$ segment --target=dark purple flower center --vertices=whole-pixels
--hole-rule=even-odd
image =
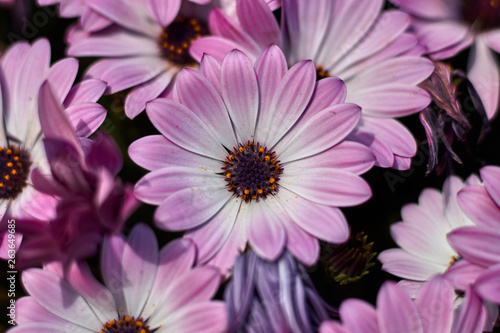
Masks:
[[[29,153],[24,149],[10,145],[6,148],[0,147],[0,199],[15,199],[23,190],[26,186],[31,164]]]
[[[111,320],[104,324],[102,329],[99,333],[151,333],[157,330],[155,329],[151,330],[147,324],[146,324],[142,318],[135,319],[134,317],[127,316],[123,316],[116,320]]]
[[[322,67],[324,66],[319,65],[317,67],[316,65],[317,79],[318,81],[324,78],[330,77],[331,76],[329,72]]]
[[[164,57],[169,60],[179,65],[184,66],[191,65],[195,63],[189,54],[189,48],[193,41],[208,33],[208,29],[205,23],[195,18],[191,18],[180,16],[174,20],[171,24],[166,27],[160,35],[158,42]]]
[[[486,30],[497,27],[500,27],[500,0],[462,0],[462,13],[463,17],[466,21],[476,25],[480,30]]]
[[[275,152],[270,152],[266,147],[262,147],[259,143],[255,144],[250,140],[246,145],[241,144],[231,152],[225,160],[222,170],[229,189],[246,202],[254,200],[264,199],[269,195],[275,194],[278,188],[278,182],[283,170],[278,161]]]

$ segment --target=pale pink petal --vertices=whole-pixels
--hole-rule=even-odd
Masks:
[[[438,19],[453,18],[455,13],[456,9],[453,1],[443,0],[421,0],[417,2],[410,0],[390,0],[393,4],[400,7],[404,10],[410,13],[423,18],[434,19]]]
[[[178,74],[176,85],[177,91],[180,102],[195,113],[213,134],[222,145],[229,149],[237,145],[235,134],[232,128],[231,121],[228,112],[221,96],[209,81],[202,75],[198,72],[193,70],[185,69]]]
[[[32,297],[43,307],[52,313],[70,322],[95,331],[99,331],[102,326],[100,322],[82,296],[77,293],[73,287],[67,282],[63,280],[53,273],[39,269],[31,268],[23,272],[22,277],[23,285]]]
[[[73,86],[67,95],[64,101],[64,107],[68,107],[76,104],[88,102],[97,102],[104,92],[106,88],[106,83],[100,80],[94,79],[89,79],[81,82]]]
[[[105,284],[113,295],[117,306],[118,314],[123,315],[128,314],[127,307],[124,297],[123,291],[124,283],[122,279],[122,261],[125,245],[125,241],[123,237],[114,235],[105,238],[102,245],[100,263],[101,273]]]
[[[189,49],[189,53],[195,60],[200,61],[202,57],[205,53],[210,55],[216,59],[217,61],[222,62],[224,58],[228,53],[234,49],[238,49],[244,52],[249,52],[233,41],[222,37],[216,36],[206,36],[208,37],[203,37],[196,40],[192,43]]]
[[[426,283],[423,286],[418,295],[415,304],[422,320],[422,325],[425,333],[436,333],[449,332],[452,326],[455,294],[453,289],[449,283],[441,276],[435,276]]]
[[[452,231],[447,236],[449,244],[461,255],[470,261],[480,265],[489,266],[500,262],[500,232],[499,228],[466,226]]]
[[[112,23],[110,20],[99,14],[89,7],[86,7],[83,13],[80,18],[80,22],[85,31],[89,32],[93,32],[98,31],[107,27],[111,25]]]
[[[83,11],[85,8],[85,3],[82,1],[60,1],[59,13],[61,17],[68,17],[68,18],[80,16]]]
[[[347,93],[347,89],[344,83],[341,79],[334,77],[330,77],[318,81],[313,95],[310,103],[308,106],[306,111],[300,119],[298,123],[302,123],[306,120],[330,106],[338,104],[344,103]]]
[[[264,112],[268,112],[273,115],[263,118],[268,121],[265,123],[259,118],[258,130],[255,135],[255,141],[259,141],[267,146],[274,146],[293,125],[303,113],[309,102],[314,90],[316,78],[316,72],[312,61],[302,61],[295,65],[287,72],[277,88],[269,109],[259,111]]]
[[[156,223],[160,228],[171,231],[179,231],[193,228],[204,223],[214,216],[230,199],[232,195],[222,183],[221,186],[213,187],[205,187],[189,188],[179,191],[168,197],[165,201],[161,203],[155,213],[155,219]]]
[[[495,29],[491,31],[484,34],[485,41],[488,46],[497,52],[500,53],[500,29]]]
[[[253,138],[259,109],[259,92],[257,78],[251,62],[241,51],[232,50],[225,58],[222,64],[221,73],[221,87],[222,95],[236,132],[239,138],[244,142]],[[220,122],[216,122],[216,128],[221,126]]]
[[[133,88],[131,92],[127,95],[124,106],[126,115],[131,119],[135,118],[137,115],[145,109],[148,102],[158,97],[167,87],[171,82],[178,70],[177,68],[173,67],[157,75],[156,77]]]
[[[296,224],[301,228],[312,235],[320,239],[330,243],[339,244],[348,240],[350,232],[348,224],[340,209],[318,204],[303,198],[281,187],[277,195],[280,203]]]
[[[233,228],[241,204],[242,203],[236,200],[230,200],[225,207],[223,207],[221,211],[203,225],[200,226],[187,232],[184,236],[185,237],[192,240],[197,244],[198,252],[197,263],[204,263],[211,259],[214,255],[223,245],[227,240]]]
[[[165,27],[169,25],[175,19],[179,12],[181,7],[181,0],[170,0],[166,1],[162,0],[148,0],[147,2],[150,14],[154,19],[160,26]]]
[[[255,41],[259,44],[261,48],[269,46],[271,44],[280,44],[280,29],[276,20],[273,14],[264,1],[260,0],[250,2],[248,1],[236,1],[236,11],[242,27],[252,38]]]
[[[445,49],[432,53],[430,56],[433,60],[437,60],[450,58],[455,56],[462,51],[470,46],[474,42],[475,36],[471,31],[466,37],[453,45],[448,47]],[[418,52],[417,49],[412,49],[417,51],[417,56],[428,52],[423,45],[421,46],[425,49],[421,52]]]
[[[474,264],[470,262],[466,259],[463,258],[458,261],[452,264],[444,274],[445,278],[452,284],[454,288],[462,291],[466,290],[468,286],[474,283],[479,275],[485,270],[485,267]]]
[[[387,281],[382,286],[379,291],[377,298],[377,318],[381,332],[388,333],[414,332],[416,333],[420,332],[423,333],[422,324],[415,305],[401,287],[391,281]]]
[[[355,127],[358,123],[361,117],[361,108],[354,104],[337,104],[323,110],[290,131],[286,135],[274,148],[279,154],[278,156],[282,164],[304,158],[320,153],[342,141]]]
[[[227,323],[226,314],[226,308],[224,302],[208,302],[196,304],[185,308],[181,311],[177,312],[175,317],[171,319],[169,318],[165,326],[166,332],[204,333],[223,332],[226,330]]]
[[[451,333],[478,333],[482,332],[486,321],[486,310],[483,305],[483,301],[478,296],[471,286],[466,291],[464,299],[455,317]]]
[[[122,274],[123,290],[128,312],[132,315],[138,316],[141,312],[148,298],[156,277],[158,266],[158,246],[156,237],[152,230],[144,224],[137,224],[132,230],[125,245],[123,254],[122,265]]]
[[[76,77],[78,70],[78,61],[73,58],[65,58],[54,64],[50,69],[47,75],[47,79],[50,83],[53,90],[60,103],[64,101],[70,90]]]
[[[146,109],[152,123],[161,133],[171,141],[185,149],[198,154],[220,160],[224,160],[227,155],[227,153],[217,138],[211,131],[209,127],[192,111],[185,106],[181,104],[168,99],[157,99],[148,103]],[[192,141],[194,137],[203,138],[203,140]]]
[[[254,251],[260,256],[270,261],[274,260],[281,255],[286,242],[286,235],[283,226],[278,218],[271,208],[269,208],[265,201],[261,202],[252,203],[249,214],[249,223],[248,227],[249,243]]]
[[[349,333],[348,331],[343,328],[340,324],[340,323],[332,321],[333,320],[327,320],[322,322],[320,327],[319,329],[319,333]],[[368,332],[366,333],[370,333],[372,332]]]
[[[215,87],[218,93],[222,96],[220,79],[221,71],[221,66],[219,62],[213,57],[207,54],[204,54],[200,62],[200,73],[208,79],[211,84]]]
[[[104,121],[106,117],[107,113],[106,109],[100,105],[96,103],[81,103],[79,104],[70,106],[66,110],[68,114],[69,119],[75,129],[77,136],[82,137],[87,137],[96,131],[99,127]]]
[[[314,167],[342,169],[358,175],[366,172],[371,169],[375,162],[375,157],[369,148],[359,143],[347,141],[343,141],[335,146],[319,154],[303,159],[292,162],[286,164],[286,168],[287,172],[298,172],[309,169]]]
[[[387,167],[392,167],[394,163],[394,155],[388,143],[384,140],[379,138],[374,134],[370,132],[365,131],[358,126],[347,138],[348,140],[360,143],[367,147],[372,151],[375,156],[376,160],[376,164],[375,165],[386,168]]]
[[[367,201],[371,196],[371,190],[368,184],[360,177],[346,171],[327,168],[316,168],[293,173],[289,173],[285,171],[280,180],[279,185],[307,199],[320,204],[342,207],[346,207],[358,205]]]
[[[348,299],[342,302],[339,310],[342,321],[347,332],[354,332],[375,333],[379,332],[377,320],[377,315],[374,307],[368,303],[364,301],[356,299]]]
[[[86,78],[97,78],[108,83],[108,94],[112,94],[119,91],[141,84],[155,77],[164,71],[169,69],[168,64],[162,59],[158,57],[150,57],[143,56],[136,57],[109,59],[100,60],[90,67],[87,72]]]
[[[37,303],[33,297],[25,297],[20,298],[16,300],[15,305],[15,309],[17,310],[15,314],[16,323],[22,327],[25,325],[32,323],[36,323],[40,324],[45,322],[59,325],[64,328],[66,324],[71,325],[72,328],[79,326],[73,325],[65,320],[53,314],[47,310]]]
[[[412,161],[411,158],[398,156],[399,155],[395,155],[394,158],[394,163],[392,167],[393,169],[398,170],[406,170],[410,169]]]
[[[444,272],[447,267],[442,265],[436,264],[412,255],[404,250],[398,249],[390,249],[384,251],[378,255],[378,259],[383,263],[383,269],[388,272],[394,275],[408,279],[420,281],[427,280],[430,276]]]
[[[483,37],[476,37],[469,60],[467,75],[480,97],[489,119],[493,118],[497,111],[499,102],[500,88],[500,71],[498,63],[494,54],[488,47]]]
[[[412,21],[412,23],[416,30],[416,34],[419,39],[427,48],[427,53],[432,53],[444,50],[460,42],[466,38],[469,32],[469,25],[463,22],[448,20],[442,20],[434,22],[422,21],[416,19]]]

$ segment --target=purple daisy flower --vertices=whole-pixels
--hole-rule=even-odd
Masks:
[[[16,221],[16,229],[25,235],[17,257],[19,265],[31,265],[55,260],[62,261],[66,264],[73,260],[94,255],[105,234],[116,234],[121,231],[125,221],[137,206],[137,201],[133,195],[131,186],[114,179],[124,163],[118,148],[110,138],[104,135],[97,136],[93,141],[79,138],[76,134],[51,88],[49,82],[45,82],[40,89],[39,100],[39,117],[44,138],[43,141],[51,173],[47,176],[39,167],[32,170],[32,180],[34,188],[41,193],[51,197],[55,201],[57,212],[46,221],[23,219]]]
[[[454,230],[466,226],[476,225],[461,211],[457,201],[457,194],[464,186],[478,184],[480,181],[477,176],[470,176],[465,183],[459,177],[451,176],[445,180],[442,193],[435,189],[427,188],[421,193],[419,199],[419,204],[408,204],[403,207],[401,213],[403,220],[391,226],[391,233],[394,240],[402,248],[386,250],[379,254],[378,258],[383,264],[382,268],[392,274],[410,280],[423,282],[436,274],[443,274],[450,279],[455,288],[465,290],[468,284],[473,282],[482,269],[476,265],[462,259],[456,249],[448,242],[447,235]]]
[[[472,50],[469,60],[468,77],[479,94],[488,116],[490,120],[497,112],[500,92],[500,69],[492,51],[500,52],[500,5],[497,0],[424,0],[420,1],[404,0],[389,0],[412,15],[412,26],[417,36],[426,47],[430,57],[436,60],[450,58],[472,45]]]
[[[66,18],[70,18],[79,17],[79,23],[85,30],[91,32],[103,29],[111,25],[112,21],[105,17],[99,14],[86,4],[86,0],[37,0],[38,6],[46,6],[59,4],[59,16]]]
[[[87,80],[73,86],[78,70],[78,62],[72,58],[63,59],[50,67],[50,46],[47,40],[41,39],[30,45],[24,41],[12,45],[0,58],[0,115],[2,123],[0,127],[0,157],[1,161],[0,178],[0,217],[33,218],[47,220],[55,214],[55,200],[35,190],[32,184],[32,170],[37,167],[44,173],[49,173],[49,167],[43,147],[40,121],[38,117],[38,93],[43,81],[47,80],[53,85],[57,101],[62,104],[73,128],[79,137],[86,137],[95,131],[103,121],[106,115],[106,110],[96,102],[104,92],[105,83],[98,80]],[[5,256],[6,242],[2,242],[1,258]],[[21,235],[16,239],[21,240]]]
[[[352,333],[356,332],[387,333],[413,332],[418,333],[454,333],[463,332],[478,333],[483,332],[486,323],[487,315],[486,309],[483,305],[481,300],[470,286],[466,292],[462,303],[457,310],[454,309],[455,295],[451,286],[444,278],[438,275],[426,282],[420,292],[417,299],[413,301],[401,286],[391,281],[385,282],[380,289],[377,298],[376,308],[364,301],[355,299],[349,299],[343,302],[340,307],[340,316],[343,324],[335,321],[325,321],[320,328],[320,333]]]
[[[409,16],[403,12],[394,10],[381,12],[384,0],[365,0],[353,3],[344,1],[328,0],[316,1],[313,7],[308,0],[283,0],[282,9],[284,14],[280,29],[273,15],[262,0],[250,0],[237,2],[238,23],[216,8],[210,14],[209,25],[212,36],[203,37],[193,43],[190,52],[199,61],[204,53],[212,54],[220,62],[225,54],[234,48],[238,48],[255,60],[263,49],[272,43],[282,46],[289,65],[311,58],[316,66],[318,79],[330,76],[339,77],[346,83],[348,93],[346,100],[362,107],[363,117],[350,139],[367,145],[374,151],[379,166],[407,169],[416,151],[416,143],[411,133],[400,123],[392,118],[413,114],[425,108],[431,101],[429,94],[417,86],[431,74],[434,68],[431,61],[419,56],[423,52],[415,37],[405,32],[409,24]]]
[[[87,265],[83,263],[73,263],[64,278],[52,271],[33,268],[23,271],[22,278],[24,287],[31,296],[22,298],[17,301],[16,326],[8,332],[49,332],[102,333],[121,332],[160,333],[165,332],[208,333],[225,331],[226,323],[225,307],[223,302],[210,300],[218,289],[221,277],[219,271],[213,267],[194,267],[196,249],[193,243],[185,239],[173,241],[159,251],[156,237],[151,229],[143,224],[138,224],[131,232],[127,239],[116,235],[106,238],[101,253],[101,271],[105,286],[95,278]]]
[[[224,298],[227,304],[228,316],[228,333],[235,332],[285,332],[316,332],[321,322],[328,318],[327,308],[326,304],[316,290],[309,277],[305,268],[301,265],[286,251],[274,262],[268,262],[258,257],[253,251],[250,250],[246,253],[241,255],[236,259],[231,280],[225,290]]]
[[[165,93],[167,88],[179,70],[184,67],[196,67],[196,62],[189,56],[188,49],[194,40],[207,33],[206,17],[211,6],[206,5],[212,0],[176,0],[172,1],[156,0],[137,0],[133,1],[123,0],[112,1],[86,0],[87,5],[101,15],[113,22],[112,27],[91,33],[78,26],[70,30],[68,38],[69,47],[67,54],[75,56],[106,57],[98,61],[87,70],[87,77],[98,78],[108,83],[107,93],[111,94],[125,89],[132,88],[125,102],[125,112],[128,117],[133,118],[143,111],[147,102]]]
[[[289,70],[282,52],[277,46],[269,46],[253,67],[246,55],[236,49],[228,54],[221,65],[213,58],[207,55],[201,61],[201,73],[186,68],[179,73],[174,94],[178,101],[158,99],[148,103],[146,110],[153,124],[163,134],[142,138],[129,146],[129,156],[138,164],[151,171],[136,184],[135,194],[141,201],[159,206],[155,214],[155,222],[160,228],[173,231],[188,230],[185,237],[193,239],[198,245],[200,262],[209,262],[227,270],[248,241],[257,254],[269,260],[277,259],[285,247],[304,264],[311,265],[317,260],[319,249],[318,238],[333,243],[344,243],[349,237],[349,227],[339,208],[361,204],[371,197],[369,185],[358,175],[370,169],[374,163],[374,156],[364,145],[343,141],[360,120],[360,109],[357,105],[344,103],[346,92],[344,83],[335,77],[316,82],[316,71],[311,61],[301,61]]]

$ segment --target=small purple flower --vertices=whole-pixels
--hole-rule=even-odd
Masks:
[[[385,282],[380,289],[377,297],[376,308],[364,301],[355,299],[345,300],[340,307],[340,316],[343,322],[327,321],[322,324],[319,333],[352,333],[356,332],[385,333],[399,333],[403,332],[426,333],[457,333],[461,332],[474,333],[482,333],[486,323],[487,313],[482,301],[470,286],[466,291],[462,304],[455,311],[455,295],[451,286],[444,278],[438,275],[426,282],[420,291],[416,300],[412,300],[402,287],[391,281]]]
[[[224,298],[227,304],[229,332],[316,332],[321,322],[328,318],[327,308],[323,300],[314,287],[305,268],[299,263],[286,251],[275,262],[268,262],[258,257],[253,251],[249,250],[248,252],[240,255],[235,261],[232,278],[225,290]]]
[[[220,9],[214,7],[209,18],[209,25],[212,35],[195,40],[189,52],[199,61],[205,52],[221,61],[226,53],[235,48],[242,50],[254,61],[269,44],[273,43],[283,48],[289,66],[310,58],[315,64],[318,79],[331,76],[340,77],[348,87],[346,101],[359,105],[362,109],[362,119],[350,139],[368,145],[376,155],[378,166],[408,170],[411,158],[416,152],[416,143],[411,133],[399,122],[393,119],[415,113],[426,107],[431,101],[427,92],[417,86],[431,74],[434,68],[432,62],[420,56],[422,50],[414,36],[405,32],[409,24],[409,16],[401,11],[381,11],[384,0],[366,0],[353,2],[332,0],[316,0],[313,5],[308,0],[284,0],[282,4],[283,19],[280,28],[273,14],[262,0],[237,1],[238,22],[224,14]]]
[[[151,171],[136,184],[135,194],[141,201],[159,206],[155,214],[155,222],[160,228],[173,231],[188,230],[185,236],[194,240],[200,252],[200,263],[209,262],[225,269],[230,267],[238,253],[249,243],[257,254],[269,260],[277,259],[285,247],[304,264],[311,265],[316,261],[319,253],[318,239],[333,243],[344,243],[349,235],[347,221],[338,207],[354,206],[367,201],[372,194],[368,185],[359,175],[373,167],[374,158],[369,149],[358,143],[343,141],[360,120],[360,107],[344,102],[346,91],[342,81],[334,77],[317,82],[314,65],[309,61],[300,62],[288,70],[283,54],[277,46],[269,46],[254,66],[245,55],[237,49],[228,54],[221,65],[207,54],[201,62],[201,73],[188,69],[179,72],[175,90],[176,101],[168,99],[157,99],[147,104],[147,112],[152,122],[162,135],[149,136],[132,143],[128,153],[136,163]]]
[[[472,45],[472,50],[469,59],[467,75],[477,91],[485,108],[488,118],[493,118],[498,108],[500,89],[500,70],[492,50],[500,53],[500,6],[497,0],[422,0],[418,1],[408,0],[389,0],[412,15],[412,26],[417,36],[426,47],[428,55],[433,59],[438,60],[450,58]]]
[[[49,82],[45,82],[40,89],[39,100],[39,115],[41,127],[44,137],[43,141],[51,174],[47,175],[39,168],[32,170],[32,182],[35,189],[41,193],[54,198],[56,213],[46,221],[25,219],[18,222],[17,227],[22,228],[25,237],[17,257],[20,265],[28,265],[55,260],[68,262],[74,259],[84,258],[93,255],[105,234],[120,232],[126,219],[135,209],[137,202],[133,196],[131,187],[123,184],[115,178],[123,163],[121,154],[112,140],[104,135],[97,136],[94,141],[79,138],[53,92]]]
[[[225,305],[219,301],[211,301],[219,286],[221,277],[219,271],[213,267],[194,267],[196,248],[190,241],[185,239],[172,241],[159,251],[156,237],[151,229],[143,224],[138,224],[127,238],[117,235],[106,237],[101,254],[101,272],[104,286],[95,278],[87,265],[82,262],[72,264],[66,273],[61,276],[59,271],[34,268],[25,270],[22,275],[23,286],[31,296],[16,300],[16,326],[8,332],[38,333],[43,332],[73,332],[77,333],[114,332],[167,333],[174,332],[197,333],[224,332],[226,325]]]

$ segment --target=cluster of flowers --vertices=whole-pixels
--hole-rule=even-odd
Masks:
[[[486,166],[463,182],[457,175],[447,178],[442,192],[427,188],[416,203],[402,207],[402,221],[391,226],[392,237],[401,248],[383,251],[378,257],[386,271],[407,280],[386,282],[379,291],[376,307],[359,299],[346,299],[337,311],[323,300],[304,268],[318,263],[322,243],[334,244],[338,255],[329,261],[342,281],[359,279],[372,255],[343,251],[351,238],[349,225],[341,208],[359,206],[370,199],[373,191],[361,176],[374,167],[407,170],[418,147],[412,134],[397,118],[419,113],[431,147],[429,173],[438,163],[438,146],[443,141],[450,155],[458,160],[450,145],[454,137],[462,141],[472,126],[460,106],[457,79],[465,83],[475,108],[485,125],[495,116],[499,104],[500,74],[495,58],[500,49],[500,2],[492,0],[390,0],[194,0],[37,0],[40,6],[59,4],[60,16],[79,19],[67,32],[67,58],[50,64],[51,47],[47,39],[14,43],[0,55],[0,171],[1,257],[9,260],[9,249],[16,248],[16,265],[23,269],[22,282],[29,295],[17,300],[16,326],[8,332],[368,332],[480,332],[494,329],[500,303],[500,166]],[[159,134],[143,137],[128,145],[128,158],[148,171],[135,185],[123,183],[118,176],[123,164],[123,154],[110,136],[96,132],[106,118],[107,110],[97,102],[103,96],[125,91],[124,113],[132,120],[144,111]],[[129,219],[141,202],[157,207],[152,221],[159,230],[185,233],[160,249],[152,227]],[[468,73],[457,72],[440,61],[454,56],[471,45]],[[78,61],[72,57],[98,57],[77,85]],[[100,279],[96,278],[85,260],[100,253]],[[15,243],[6,228],[8,218],[16,221]],[[213,300],[222,282],[226,280],[222,300]]]

